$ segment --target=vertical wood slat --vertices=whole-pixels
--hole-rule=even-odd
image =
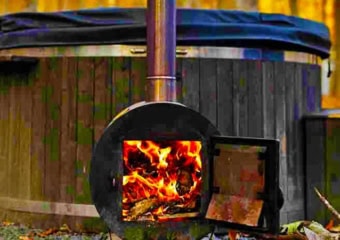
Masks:
[[[233,108],[234,135],[239,136],[248,136],[248,122],[247,117],[248,107],[247,84],[248,86],[247,79],[247,67],[244,60],[234,60],[233,63],[233,101],[234,99]]]
[[[216,75],[217,65],[216,59],[199,59],[199,86],[200,100],[199,107],[201,114],[209,119],[212,123],[216,125],[217,119],[217,109],[216,105],[217,97],[217,82]]]
[[[262,62],[259,60],[255,61],[247,61],[246,64],[248,73],[246,82],[247,86],[248,106],[247,114],[248,124],[248,137],[262,137],[263,127],[263,120],[262,116],[263,108],[262,95],[263,97],[262,86]]]
[[[328,118],[326,121],[326,133],[327,131],[326,137],[325,150],[326,148],[325,154],[325,158],[324,162],[326,171],[325,172],[325,184],[326,182],[325,190],[323,193],[328,199],[335,209],[340,209],[340,187],[339,189],[340,181],[340,123],[339,118]],[[326,219],[329,220],[332,216],[329,210],[326,213]]]
[[[130,95],[129,97],[130,87],[130,69],[131,63],[130,58],[124,57],[119,57],[114,59],[113,64],[114,77],[113,78],[114,83],[112,84],[114,88],[114,91],[112,91],[113,96],[112,97],[113,104],[112,109],[113,113],[112,111],[113,116],[117,114],[129,105],[130,101]]]
[[[8,170],[11,163],[9,156],[9,144],[10,146],[9,137],[10,134],[9,129],[10,131],[9,127],[10,121],[9,123],[10,117],[10,96],[8,86],[9,85],[7,76],[6,75],[3,79],[5,85],[5,89],[4,90],[6,94],[3,100],[4,100],[3,103],[5,106],[2,110],[4,114],[5,118],[4,130],[4,134],[3,136],[5,140],[3,147],[5,162],[4,168],[7,173],[6,175],[7,177],[6,181],[4,181],[7,187],[6,195],[7,197],[10,191],[10,183],[9,183],[11,180],[10,173]]]
[[[317,65],[313,65],[312,67],[311,78],[313,78],[315,83],[315,111],[319,111],[321,110],[322,100],[322,80],[320,76],[322,76],[322,72],[321,67]]]
[[[95,67],[94,71],[94,117],[94,143],[96,143],[100,138],[107,124],[107,111],[106,113],[107,107],[106,96],[107,90],[106,86],[109,73],[110,73],[109,62],[107,58],[95,58],[94,63]]]
[[[288,216],[288,221],[291,221],[297,218],[304,218],[303,197],[303,186],[302,163],[301,134],[298,132],[301,130],[300,126],[302,113],[303,115],[302,90],[301,65],[294,63],[286,63],[286,67],[291,70],[286,72],[286,89],[286,113],[287,147],[288,152],[287,157],[287,200],[286,209]]]
[[[53,202],[58,201],[60,196],[58,191],[59,187],[60,177],[59,161],[60,155],[60,97],[61,85],[60,81],[61,71],[61,62],[59,58],[47,58],[46,65],[48,73],[45,88],[43,92],[46,104],[46,126],[44,139],[45,151],[45,178],[43,183],[44,185],[44,196],[45,200]],[[45,226],[57,225],[60,220],[60,216],[52,217],[54,216],[47,216],[44,223]]]
[[[31,174],[30,169],[31,171],[31,154],[30,147],[32,143],[31,140],[32,127],[31,120],[32,110],[31,112],[32,106],[32,78],[31,74],[27,73],[27,75],[21,75],[20,78],[22,82],[20,84],[20,104],[21,108],[19,121],[20,119],[20,154],[19,156],[21,164],[21,176],[22,180],[21,184],[23,187],[20,194],[20,198],[25,199],[31,199],[31,186],[26,182],[30,182]]]
[[[191,108],[196,111],[199,111],[200,105],[200,87],[199,76],[200,78],[199,71],[199,60],[195,59],[183,59],[182,68],[182,75],[183,77],[182,82],[182,86],[183,104]]]
[[[46,82],[48,78],[47,65],[47,59],[44,58],[40,59],[35,73],[33,77],[34,85],[32,94],[33,99],[32,104],[32,141],[31,150],[32,154],[31,177],[31,200],[45,200],[43,196],[44,192],[45,166],[45,146],[43,142],[45,136],[46,117],[46,113],[47,109],[46,102],[42,93],[45,88],[46,90]]]
[[[304,171],[306,175],[305,186],[305,192],[306,194],[304,203],[306,204],[306,217],[317,221],[321,223],[326,223],[325,214],[325,210],[320,201],[315,194],[313,187],[317,187],[320,191],[324,192],[325,188],[324,183],[325,179],[322,173],[325,171],[323,162],[324,156],[321,155],[324,153],[324,141],[325,143],[324,134],[323,121],[308,120],[306,121],[305,132],[308,136],[305,135],[304,142],[305,140],[305,147],[308,146],[308,151],[306,151],[304,162]],[[321,102],[321,92],[320,67],[316,65],[303,65],[302,70],[302,77],[303,99],[304,109],[307,114],[320,110]]]
[[[218,60],[217,63],[217,126],[223,135],[229,135],[231,136],[235,134],[233,131],[233,91],[232,93],[233,87],[233,64],[232,60]]]
[[[295,171],[293,171],[295,175],[294,177],[296,182],[295,198],[294,200],[295,204],[294,209],[296,211],[295,215],[301,219],[305,218],[304,217],[304,201],[303,203],[304,195],[304,178],[303,161],[304,163],[303,157],[303,153],[302,148],[303,150],[302,139],[302,124],[301,120],[306,111],[304,104],[303,85],[304,85],[303,80],[302,70],[308,65],[306,64],[296,63],[295,80],[295,86],[294,88],[295,102],[298,106],[298,113],[296,114],[296,118],[294,123],[295,125],[295,135],[296,143],[295,148],[296,146],[295,152],[296,156],[295,161]],[[292,170],[289,166],[288,171],[292,172]]]
[[[77,78],[76,79],[77,65],[77,60],[74,58],[64,58],[60,61],[62,61],[61,85],[61,114],[60,112],[61,123],[60,130],[61,128],[60,145],[60,189],[60,201],[72,203],[74,201],[75,189],[75,173],[76,151],[75,132],[76,110],[76,95],[75,91]]]
[[[16,73],[14,82],[15,86],[14,86],[16,98],[15,102],[16,104],[16,108],[14,120],[15,122],[15,143],[14,147],[15,155],[15,160],[17,165],[15,169],[13,169],[15,174],[19,175],[23,174],[23,169],[21,155],[22,148],[21,145],[22,132],[21,131],[21,112],[22,108],[21,103],[21,97],[22,93],[20,84],[22,80],[21,79],[19,74],[17,74]],[[17,183],[17,188],[15,191],[15,197],[17,198],[21,198],[25,187],[21,184],[23,184],[23,178],[19,177]]]
[[[11,79],[12,83],[11,83],[9,91],[10,97],[10,108],[9,115],[10,113],[9,132],[9,157],[11,164],[9,164],[9,176],[13,176],[9,183],[9,197],[17,197],[19,189],[19,174],[18,170],[20,166],[18,161],[17,154],[19,149],[17,149],[18,145],[17,124],[16,118],[18,111],[18,105],[17,101],[18,95],[17,87],[13,86],[13,82],[18,81],[16,76]]]
[[[274,78],[274,63],[272,62],[267,61],[262,63],[262,73],[263,71],[262,80],[262,85],[263,101],[262,99],[263,107],[263,137],[268,138],[274,138],[275,134],[274,107],[274,84],[276,80],[276,78]]]
[[[327,220],[326,217],[326,210],[324,206],[319,199],[315,193],[314,188],[315,187],[324,194],[325,192],[325,182],[326,182],[324,174],[326,170],[325,165],[324,159],[326,136],[325,128],[325,124],[323,120],[319,119],[307,119],[305,127],[305,136],[306,158],[306,179],[308,179],[306,186],[306,194],[305,198],[306,210],[306,220],[313,220],[318,222],[322,224],[325,224]]]
[[[303,96],[305,105],[304,105],[306,113],[310,113],[320,111],[321,101],[321,96],[322,92],[320,91],[321,87],[321,80],[320,78],[321,74],[321,70],[320,66],[316,65],[304,65],[302,74],[303,88]]]
[[[275,96],[273,105],[274,109],[274,114],[273,118],[275,123],[274,126],[274,137],[280,140],[280,160],[279,164],[280,180],[280,188],[282,192],[285,199],[287,195],[287,163],[286,140],[286,104],[285,93],[286,73],[289,69],[288,70],[283,62],[277,62],[273,64],[275,76],[275,79],[270,87]],[[287,204],[284,204],[283,209],[282,207],[281,212],[285,212],[286,210]]]
[[[2,166],[2,170],[0,172],[0,196],[7,196],[7,194],[8,178],[9,178],[7,170],[8,159],[6,155],[6,142],[8,141],[6,132],[7,124],[7,120],[6,122],[8,112],[7,111],[7,106],[6,102],[7,96],[5,93],[5,76],[0,76],[0,137],[0,166]]]
[[[106,124],[105,126],[106,128],[112,119],[112,106],[113,102],[112,97],[113,99],[114,84],[113,86],[114,80],[113,61],[114,61],[113,58],[109,58],[107,59],[108,63],[108,70],[107,77],[105,83],[105,108]]]
[[[130,88],[131,104],[146,100],[145,99],[145,95],[146,75],[146,63],[145,59],[135,57],[137,58],[131,58],[131,62],[130,83]]]
[[[47,81],[47,85],[45,90],[47,107],[46,115],[47,121],[46,127],[45,144],[46,151],[45,154],[45,185],[44,190],[46,199],[50,201],[59,201],[59,192],[54,188],[59,187],[60,169],[59,170],[60,153],[60,102],[61,82],[60,78],[61,74],[61,60],[57,58],[51,58],[47,61],[47,65],[49,76]]]
[[[67,141],[65,142],[69,145],[66,148],[68,152],[68,158],[61,160],[60,164],[62,164],[61,169],[63,176],[69,173],[69,176],[63,178],[66,189],[62,189],[60,190],[67,194],[61,196],[67,201],[75,202],[76,196],[76,172],[77,150],[76,138],[77,108],[77,81],[78,63],[77,58],[69,58],[67,64],[67,83],[68,115],[68,119],[66,124],[68,124]],[[72,218],[67,218],[67,223],[69,223],[72,228],[76,222],[76,217]],[[64,220],[62,223],[66,221]]]
[[[109,96],[107,96],[107,100],[111,100],[109,116],[110,116],[109,124],[110,123],[114,117],[116,113],[117,102],[116,99],[116,73],[118,66],[117,68],[118,63],[117,62],[117,58],[110,58],[110,65],[111,77],[109,81],[110,89]]]
[[[93,58],[79,58],[78,63],[78,67],[77,76],[78,80],[77,87],[77,130],[77,138],[76,136],[77,144],[76,173],[76,203],[90,203],[89,187],[87,179],[89,163],[92,156],[93,132],[93,102],[94,70],[94,62]]]
[[[293,143],[294,138],[293,134],[294,128],[293,130],[294,116],[294,82],[295,78],[294,74],[295,68],[294,64],[288,64],[291,71],[286,72],[285,82],[285,86],[286,118],[286,125],[287,147],[287,193],[285,201],[285,205],[289,205],[290,202],[294,200],[294,181],[292,173],[288,172],[291,167],[294,167],[294,163],[295,165],[293,150],[294,152],[294,141]]]

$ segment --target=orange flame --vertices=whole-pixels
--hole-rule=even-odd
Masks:
[[[151,141],[128,140],[123,142],[123,157],[124,165],[123,188],[123,209],[122,213],[123,217],[129,216],[129,209],[135,203],[144,199],[157,198],[157,201],[165,203],[172,202],[176,202],[176,206],[187,206],[200,195],[202,178],[201,173],[202,168],[201,153],[202,143],[198,141],[170,141],[158,143]],[[152,210],[152,216],[160,216],[166,213],[168,208],[163,204]],[[191,188],[184,192],[178,192],[178,183],[180,182]],[[186,175],[182,173],[184,171],[186,171]]]

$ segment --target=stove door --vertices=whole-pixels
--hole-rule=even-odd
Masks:
[[[279,196],[279,141],[271,139],[248,138],[234,137],[215,136],[211,138],[211,170],[210,175],[212,192],[207,212],[205,218],[216,224],[230,228],[245,231],[271,233],[276,234],[279,229],[279,209],[278,204]]]

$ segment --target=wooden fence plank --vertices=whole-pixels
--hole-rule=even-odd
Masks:
[[[323,160],[325,163],[325,190],[323,193],[327,198],[334,208],[338,210],[340,209],[340,148],[340,123],[339,118],[328,118],[326,121],[326,131],[327,131],[325,147],[326,148],[325,155]],[[327,222],[333,217],[329,210],[328,212],[327,210],[326,215]],[[318,173],[321,174],[321,172]]]
[[[61,121],[60,125],[61,133],[60,140],[61,138],[60,147],[60,173],[61,171],[60,180],[60,202],[72,203],[74,201],[75,193],[75,173],[76,151],[75,133],[76,111],[76,92],[75,92],[77,80],[76,74],[77,70],[77,58],[62,58],[61,93],[61,115],[60,117]]]
[[[20,113],[19,117],[20,131],[20,154],[19,152],[21,181],[20,185],[22,186],[19,197],[22,199],[30,199],[31,195],[30,185],[26,182],[30,182],[31,174],[31,152],[30,148],[31,144],[31,136],[32,126],[31,122],[32,108],[32,87],[31,85],[32,77],[30,73],[22,73],[20,77],[20,81],[21,83],[19,88],[20,94],[19,98],[20,100]]]
[[[0,196],[7,196],[8,174],[7,169],[8,159],[6,155],[6,142],[8,141],[6,131],[7,126],[8,122],[8,111],[6,101],[8,95],[6,93],[5,76],[0,76],[0,137],[0,165],[2,169],[0,172]]]
[[[77,151],[76,174],[76,191],[77,195],[75,201],[77,203],[89,203],[91,200],[89,185],[87,178],[88,174],[89,166],[92,155],[93,135],[93,101],[94,71],[94,58],[81,58],[78,62],[78,81],[77,108]]]
[[[263,124],[263,116],[262,112],[264,111],[263,107],[262,98],[263,93],[262,92],[262,62],[259,60],[255,61],[250,61],[246,62],[247,68],[247,79],[246,84],[247,82],[248,107],[247,113],[248,115],[248,137],[262,137],[263,129],[264,125]]]
[[[145,58],[140,58],[134,57],[136,58],[131,58],[131,68],[130,77],[131,85],[130,89],[131,103],[132,104],[142,101],[144,101],[146,96],[145,96],[146,74],[147,76],[146,69],[147,67]]]
[[[305,109],[306,113],[310,113],[320,111],[321,107],[321,96],[322,92],[320,91],[321,87],[321,80],[320,78],[321,74],[321,70],[320,66],[316,65],[304,65],[302,76],[303,86],[304,84],[303,92],[304,96],[303,96],[305,103]]]
[[[5,109],[4,102],[6,97],[5,96],[4,90],[5,88],[4,76],[1,76],[0,74],[0,136],[3,136],[4,132],[4,128],[5,114],[4,116]],[[4,138],[0,138],[0,157],[3,157],[4,148],[3,150],[5,140]],[[0,161],[1,163],[1,159]],[[1,189],[1,185],[0,186]],[[1,184],[1,181],[0,183]],[[1,190],[0,191],[1,193]]]
[[[305,127],[305,148],[307,149],[306,154],[306,178],[307,180],[305,202],[307,211],[306,214],[306,220],[313,220],[323,224],[327,223],[328,219],[326,219],[326,210],[324,206],[316,194],[315,195],[314,187],[316,187],[320,192],[325,193],[326,188],[325,187],[326,180],[324,174],[326,171],[325,161],[324,161],[326,149],[325,150],[326,136],[326,125],[324,120],[318,119],[307,119]]]
[[[46,133],[46,113],[47,109],[46,100],[46,94],[42,94],[46,91],[46,82],[48,78],[47,63],[47,59],[43,58],[39,60],[39,62],[34,77],[34,85],[32,95],[32,131],[33,129],[31,150],[32,154],[31,175],[31,200],[44,200],[44,196],[45,156],[45,147],[44,140]]]
[[[233,85],[233,64],[231,60],[218,60],[217,63],[217,126],[223,135],[227,135],[231,136],[236,134],[233,131],[233,91],[232,93]]]
[[[106,102],[106,93],[107,91],[106,86],[108,75],[110,70],[109,67],[109,63],[107,58],[97,58],[93,61],[95,61],[94,90],[94,139],[96,143],[101,136],[107,124],[106,107],[107,109]]]
[[[288,70],[285,65],[285,63],[277,62],[274,65],[275,78],[273,82],[274,85],[273,88],[275,99],[273,106],[274,106],[275,114],[273,117],[275,124],[275,129],[273,137],[274,137],[280,140],[280,157],[279,168],[280,176],[279,174],[280,180],[280,187],[284,197],[288,196],[287,195],[287,166],[286,135],[286,105],[285,90],[286,79],[285,74]],[[283,209],[282,207],[281,212],[285,212],[286,210],[287,204],[284,204]]]
[[[4,114],[5,118],[4,130],[4,134],[3,137],[5,140],[3,147],[4,152],[4,156],[6,159],[6,165],[4,165],[4,168],[6,172],[7,178],[5,182],[3,183],[5,183],[7,187],[6,196],[10,195],[8,194],[10,190],[9,188],[10,186],[9,181],[10,183],[11,179],[9,170],[10,161],[9,154],[9,147],[10,143],[9,140],[10,130],[9,126],[10,122],[10,98],[9,89],[8,85],[9,85],[8,77],[5,76],[3,79],[5,87],[4,91],[5,95],[4,100],[3,98],[3,103],[5,106],[2,110]]]
[[[296,108],[294,105],[294,90],[295,78],[294,74],[295,68],[295,64],[290,63],[288,67],[290,67],[291,71],[287,71],[285,75],[285,91],[286,113],[286,125],[287,147],[287,171],[289,166],[294,167],[295,162],[294,160],[295,154],[293,153],[294,149],[294,134],[293,136],[294,130],[293,125],[294,121]],[[287,193],[285,201],[286,201],[287,206],[291,200],[293,194],[294,186],[294,180],[292,174],[287,172]]]
[[[17,109],[15,119],[16,130],[15,137],[15,141],[16,147],[15,145],[16,153],[16,159],[18,166],[16,170],[17,174],[24,177],[22,177],[18,178],[17,194],[16,195],[17,198],[22,198],[26,187],[24,186],[23,185],[23,180],[26,175],[24,171],[24,165],[21,153],[23,151],[22,146],[22,140],[24,137],[24,133],[22,127],[22,114],[23,108],[22,99],[22,95],[25,94],[22,89],[21,85],[25,80],[21,78],[21,74],[16,74],[15,78],[16,78],[15,84],[16,84],[15,88],[17,99],[16,98]]]
[[[18,133],[18,123],[17,118],[19,110],[18,95],[19,94],[17,86],[15,86],[18,81],[17,76],[11,76],[9,80],[11,81],[9,92],[10,96],[10,117],[9,132],[10,136],[9,141],[9,159],[11,163],[9,166],[9,172],[10,176],[13,176],[10,181],[9,188],[10,189],[9,196],[12,197],[17,197],[20,190],[20,182],[19,173],[20,163],[18,160],[18,152],[20,151],[18,142],[20,137]]]
[[[317,187],[320,191],[324,193],[326,192],[325,183],[326,182],[324,174],[319,174],[326,171],[324,160],[325,156],[325,144],[326,140],[325,125],[323,120],[319,119],[320,120],[309,120],[304,127],[305,132],[304,145],[308,150],[303,160],[303,164],[306,176],[305,185],[305,190],[306,194],[305,199],[306,217],[311,220],[315,220],[323,224],[326,224],[328,220],[325,208],[315,194],[314,187]],[[320,80],[321,72],[321,68],[317,65],[304,65],[302,74],[304,106],[306,114],[321,111],[321,78]]]
[[[217,121],[217,109],[216,105],[217,99],[217,85],[216,74],[217,66],[216,59],[200,59],[199,64],[199,83],[200,99],[200,103],[199,107],[201,114],[210,120],[215,125]]]
[[[47,120],[45,140],[46,147],[45,170],[45,185],[44,189],[47,200],[52,201],[58,201],[60,196],[58,189],[59,189],[60,175],[60,130],[60,109],[61,101],[60,97],[61,87],[61,82],[60,78],[62,74],[61,68],[62,70],[61,60],[58,58],[50,58],[47,62],[49,76],[47,81],[47,85],[45,91],[47,103],[47,107],[46,116]]]
[[[189,59],[185,58],[187,59],[183,59],[182,68],[182,75],[183,77],[182,82],[182,86],[183,104],[184,104],[189,107],[196,111],[199,111],[200,106],[199,105],[200,101],[199,92],[200,91],[199,84],[199,60],[197,59]]]
[[[248,136],[248,122],[247,117],[248,107],[247,84],[248,86],[247,79],[247,66],[246,61],[242,60],[234,60],[233,63],[233,101],[233,120],[234,132],[236,136]]]
[[[290,168],[294,166],[292,166],[288,165],[288,169],[287,169],[289,173],[295,173],[294,177],[296,182],[295,185],[296,186],[294,200],[294,209],[297,209],[296,215],[301,216],[298,218],[303,219],[305,214],[304,207],[304,171],[303,166],[304,162],[303,157],[302,131],[302,117],[306,114],[306,109],[304,105],[303,82],[302,69],[309,65],[305,64],[298,63],[296,66],[295,77],[295,86],[294,91],[295,99],[295,103],[298,106],[298,110],[296,114],[296,118],[294,123],[295,129],[295,138],[296,142],[295,146],[296,148],[294,152],[296,153],[296,157],[294,165],[295,171]]]
[[[315,85],[315,111],[319,111],[321,110],[322,94],[322,84],[321,75],[322,77],[321,71],[321,67],[318,65],[312,65],[310,69],[311,73],[310,71],[311,78],[315,79],[313,80],[315,84],[314,87]]]
[[[113,58],[109,58],[107,59],[108,65],[108,70],[107,75],[105,81],[105,109],[106,123],[105,128],[109,124],[112,119],[112,104],[113,100],[112,99],[113,95],[112,92],[114,91],[113,82],[114,77],[113,74]]]
[[[113,71],[114,77],[111,79],[115,82],[112,84],[114,88],[114,91],[112,91],[113,96],[112,101],[113,102],[112,111],[113,117],[130,104],[130,98],[129,94],[130,90],[130,75],[131,59],[126,57],[118,57],[113,60]]]
[[[290,217],[291,216],[297,216],[298,210],[303,215],[303,210],[302,167],[302,161],[298,151],[301,151],[299,135],[298,133],[301,116],[303,112],[302,107],[302,101],[301,94],[302,96],[301,66],[295,63],[285,63],[286,68],[291,71],[286,71],[286,86],[285,90],[286,94],[286,125],[287,147],[287,187],[286,210],[288,214],[288,221],[297,220]],[[299,216],[303,218],[304,216]]]
[[[262,85],[263,101],[262,99],[263,105],[263,137],[268,138],[274,138],[275,136],[275,132],[274,109],[274,84],[276,80],[276,75],[274,80],[274,63],[269,61],[267,61],[262,63],[262,73],[263,71],[262,80],[263,84]]]
[[[1,133],[0,146],[1,150],[0,157],[0,162],[2,170],[0,172],[0,196],[8,196],[10,190],[9,185],[11,180],[11,176],[9,173],[9,166],[11,162],[8,156],[9,128],[9,98],[10,96],[8,90],[8,81],[6,75],[0,75],[0,109],[1,115],[0,119],[1,129]],[[0,209],[0,219],[7,219],[7,211],[4,209]]]

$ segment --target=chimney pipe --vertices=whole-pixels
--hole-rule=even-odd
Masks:
[[[176,0],[147,0],[147,63],[148,67],[147,76],[147,101],[176,101],[176,24]]]

